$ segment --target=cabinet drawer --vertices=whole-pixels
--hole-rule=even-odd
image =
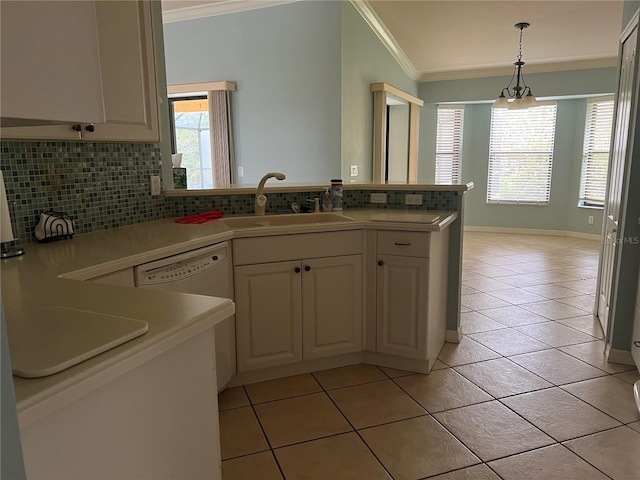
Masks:
[[[243,265],[305,259],[361,254],[362,250],[362,234],[360,230],[284,235],[236,239],[233,244],[234,258],[234,265]]]
[[[429,258],[430,236],[430,232],[390,231],[379,231],[377,238],[378,243],[377,250],[378,254],[407,256]]]

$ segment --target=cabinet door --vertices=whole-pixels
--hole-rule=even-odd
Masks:
[[[99,59],[99,76],[96,81],[101,88],[98,96],[101,108],[104,101],[104,109],[101,120],[89,128],[87,123],[78,123],[79,131],[74,130],[73,124],[2,128],[0,134],[3,138],[30,139],[55,139],[101,141],[136,141],[159,142],[159,135],[157,94],[151,4],[148,0],[133,1],[102,1],[96,2],[93,26],[97,25],[98,51],[92,56]],[[83,104],[83,92],[77,89],[75,94],[66,99],[67,105]],[[67,2],[76,7],[79,3],[86,4],[94,2]],[[67,90],[67,83],[57,82],[56,88],[61,85]],[[56,91],[49,94],[53,97],[59,96]],[[77,73],[70,70],[70,74]]]
[[[301,298],[301,277],[299,261],[286,262],[241,266],[235,268],[237,349],[237,360],[239,372],[302,361]]]
[[[428,298],[428,277],[429,259],[423,258],[379,255],[376,279],[377,299],[377,351],[404,357],[426,359],[426,333]]]
[[[303,347],[304,359],[307,360],[340,354],[360,351],[362,342],[362,300],[361,255],[344,256],[302,261]]]
[[[96,125],[92,133],[83,126],[82,137],[87,140],[142,141],[159,142],[157,97],[153,34],[151,12],[151,2],[147,0],[133,1],[96,1],[96,10],[106,125]]]
[[[29,120],[25,125],[35,125],[37,121],[54,122],[95,122],[104,121],[96,23],[95,2],[59,1],[4,1],[0,3],[2,36],[0,60],[2,111],[3,125],[20,125],[20,119]],[[10,124],[6,119],[14,119]]]

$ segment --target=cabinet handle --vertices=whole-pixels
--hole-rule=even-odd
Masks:
[[[307,272],[311,270],[311,267],[307,265],[307,266],[304,267],[305,271],[307,271]]]
[[[77,132],[80,132],[81,130],[81,125],[79,124],[74,124],[72,127],[73,130]]]
[[[86,130],[90,132],[94,132],[95,131],[95,127],[94,124],[88,124],[85,128]]]
[[[380,260],[377,262],[379,266],[383,266],[384,264],[385,263],[381,260]]]
[[[637,347],[640,347],[640,341],[634,341],[634,345]]]
[[[295,273],[300,273],[301,271],[302,270],[298,267],[297,267],[294,269]]]
[[[395,245],[398,246],[410,246],[411,244],[410,242],[406,243],[399,242],[395,242]]]

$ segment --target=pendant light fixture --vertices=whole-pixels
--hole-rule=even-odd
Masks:
[[[520,29],[519,40],[519,51],[516,62],[514,62],[514,72],[511,80],[507,87],[503,88],[497,100],[493,103],[492,108],[499,108],[522,109],[533,107],[538,105],[530,87],[524,82],[523,67],[525,63],[522,59],[522,40],[523,30],[531,25],[525,22],[515,24],[515,28]],[[512,102],[508,100],[507,97],[515,98]],[[512,87],[515,78],[516,85]]]

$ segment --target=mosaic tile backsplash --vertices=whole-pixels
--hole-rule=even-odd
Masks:
[[[39,218],[40,212],[52,210],[64,212],[75,218],[76,234],[165,218],[164,197],[152,197],[149,193],[149,175],[161,175],[160,154],[159,146],[152,144],[72,142],[21,142],[4,142],[0,143],[0,168],[3,172],[13,223],[14,235],[18,237],[21,244],[34,242],[33,229]]]
[[[161,175],[161,163],[159,146],[152,144],[70,142],[11,142],[0,143],[0,168],[3,172],[12,216],[14,233],[22,244],[35,242],[33,230],[41,212],[52,210],[65,212],[75,218],[77,234],[170,217],[178,217],[218,208],[226,215],[252,214],[254,210],[254,194],[177,197],[152,197],[149,192],[149,175]],[[387,204],[370,204],[370,194],[381,190],[352,190],[346,189],[343,196],[344,208],[393,208],[439,210],[459,210],[462,197],[455,192],[387,191]],[[267,213],[289,210],[292,202],[312,208],[313,204],[307,200],[317,197],[322,198],[323,190],[306,192],[268,193]],[[423,205],[415,207],[404,206],[404,194],[423,194]]]
[[[381,190],[345,190],[343,200],[344,208],[392,208],[432,210],[459,210],[462,197],[455,192],[440,191],[432,192],[408,191],[387,191],[387,204],[370,204],[370,194]],[[232,215],[253,214],[254,208],[255,194],[245,194],[229,196],[207,196],[167,197],[166,202],[166,217],[173,217],[185,216],[212,209],[219,209],[226,215]],[[317,197],[321,199],[324,192],[325,191],[306,192],[268,193],[267,213],[276,213],[280,211],[290,211],[291,203],[296,202],[302,206],[313,208],[313,203],[307,200]],[[405,194],[423,194],[423,206],[405,206],[404,201]]]

